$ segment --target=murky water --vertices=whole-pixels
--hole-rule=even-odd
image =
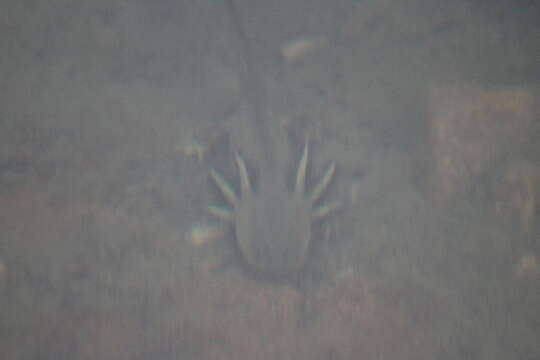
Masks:
[[[324,200],[340,200],[341,210],[314,226],[307,263],[300,274],[273,281],[250,273],[236,247],[234,229],[206,214],[208,205],[226,203],[209,180],[209,168],[217,169],[234,184],[239,180],[231,151],[242,151],[257,184],[258,142],[245,134],[251,124],[241,75],[242,54],[222,0],[70,2],[57,1],[4,1],[0,15],[0,227],[0,351],[4,359],[361,359],[533,359],[540,356],[540,247],[539,243],[540,129],[539,6],[532,1],[339,0],[335,1],[279,0],[235,0],[265,88],[272,121],[289,134],[291,167],[285,177],[292,180],[305,138],[310,138],[312,158],[308,167],[308,186],[314,185],[330,161],[336,161],[336,176]]]

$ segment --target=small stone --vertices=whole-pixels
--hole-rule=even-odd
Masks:
[[[191,138],[192,139],[186,139],[182,141],[176,145],[175,150],[180,153],[185,157],[192,159],[195,159],[200,162],[204,159],[208,149],[205,145],[195,139]]]
[[[202,224],[195,224],[191,229],[186,236],[186,240],[190,243],[196,246],[203,246],[217,240],[225,237],[225,231],[224,227],[220,225]]]
[[[218,125],[213,125],[185,132],[180,138],[173,149],[184,157],[197,160],[199,162],[201,162],[209,156],[213,151],[227,140],[229,132],[225,127]]]
[[[305,57],[306,55],[311,54],[325,44],[325,39],[321,37],[307,37],[293,40],[281,46],[280,53],[284,60],[289,63],[293,63]]]

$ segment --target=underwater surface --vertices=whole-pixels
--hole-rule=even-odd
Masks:
[[[232,12],[228,0],[128,1],[4,0],[0,20],[0,351],[3,359],[478,359],[540,358],[540,48],[540,6],[534,1],[324,0],[235,0]],[[290,196],[265,191],[267,182],[284,181],[283,191],[309,199],[331,163],[336,169],[312,207],[288,212],[271,200]],[[253,269],[275,254],[290,255],[302,235],[308,253],[277,279]],[[263,213],[238,210],[230,196],[242,204],[247,202],[235,153],[242,156],[254,192],[276,207]],[[291,242],[266,243],[281,224],[294,224],[291,213],[315,217],[318,208],[325,215],[291,235]],[[304,190],[293,192],[305,144],[310,143]],[[263,166],[272,149],[286,158],[281,169]],[[225,193],[212,180],[212,169],[230,184]],[[242,214],[250,215],[245,225],[255,236],[236,230]],[[241,240],[259,249],[252,253]]]

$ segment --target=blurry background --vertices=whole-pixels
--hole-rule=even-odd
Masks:
[[[331,159],[337,161],[338,173],[328,198],[342,200],[343,210],[317,228],[305,273],[296,281],[273,282],[257,278],[241,266],[231,231],[205,214],[205,207],[220,200],[207,177],[212,165],[233,179],[236,173],[228,148],[242,136],[237,114],[243,100],[238,67],[240,53],[222,0],[138,1],[3,0],[0,10],[0,351],[2,359],[530,359],[540,358],[540,237],[539,232],[540,136],[540,7],[535,1],[323,0],[235,0],[266,86],[275,121],[290,129],[293,148],[301,146],[304,134],[311,133],[314,158],[309,172],[314,179]]]

